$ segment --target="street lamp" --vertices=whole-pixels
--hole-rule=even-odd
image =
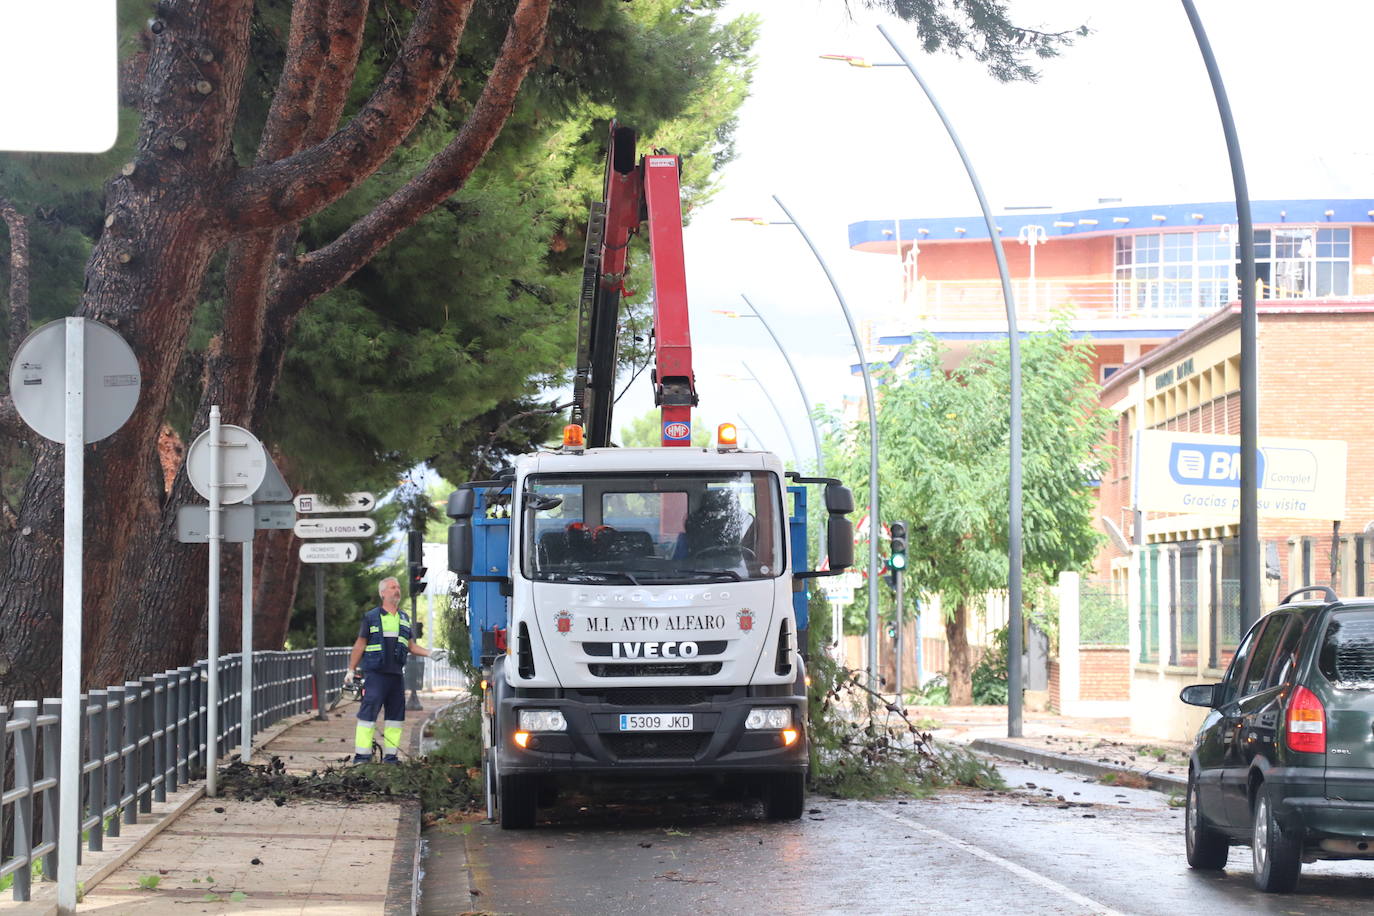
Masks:
[[[720,373],[720,377],[732,381],[751,381],[757,384],[770,405],[783,430],[789,444],[793,462],[800,468],[800,460],[798,451],[786,420],[764,383],[756,376],[748,365],[742,361],[741,364],[747,374],[743,376],[738,376],[731,373]]]
[[[1019,341],[1014,300],[1005,255],[991,210],[972,164],[950,121],[931,90],[900,46],[891,37],[883,26],[879,25],[878,30],[901,59],[901,63],[871,63],[861,57],[850,55],[822,55],[823,59],[842,60],[856,67],[905,67],[915,79],[942,122],[963,163],[980,206],[999,271],[1008,324],[1010,382],[1008,590],[1009,607],[1008,686],[1008,737],[1020,737],[1022,733],[1022,631],[1022,459],[1021,372]]]
[[[771,221],[758,217],[741,217],[734,220],[761,225],[790,225],[797,229],[826,275],[843,313],[858,358],[865,389],[869,431],[869,503],[868,512],[870,525],[868,575],[868,626],[869,632],[867,674],[870,687],[876,694],[878,670],[878,592],[881,570],[878,557],[879,501],[878,443],[879,437],[873,387],[868,362],[852,316],[837,281],[811,237],[776,194],[773,199],[788,218],[782,221]],[[870,693],[870,707],[875,703]]]
[[[1029,246],[1029,306],[1033,316],[1036,312],[1037,299],[1035,259],[1036,247],[1047,240],[1047,232],[1043,226],[1036,224],[1022,225],[1018,233],[1018,242]]]
[[[822,447],[813,412],[812,403],[808,397],[800,375],[788,352],[771,326],[745,294],[740,295],[752,314],[746,315],[727,309],[714,309],[713,313],[736,319],[753,318],[758,319],[775,343],[791,371],[802,399],[810,425],[816,457],[816,472],[818,476],[824,476],[824,463]]]

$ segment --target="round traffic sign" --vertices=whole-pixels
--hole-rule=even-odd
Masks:
[[[113,329],[89,319],[69,319],[82,322],[84,341],[83,394],[84,408],[84,441],[89,443],[104,439],[119,429],[130,417],[138,401],[141,377],[137,359],[127,342]],[[47,439],[60,442],[65,440],[67,319],[57,319],[33,331],[18,348],[10,368],[10,389],[16,409],[25,423]]]
[[[219,428],[221,448],[220,481],[220,504],[225,505],[238,503],[250,498],[263,481],[266,474],[267,455],[259,440],[243,427],[222,423]],[[211,498],[210,451],[210,430],[206,429],[198,436],[187,451],[186,464],[188,477],[196,491],[207,500]]]

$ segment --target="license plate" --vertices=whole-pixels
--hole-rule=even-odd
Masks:
[[[653,714],[621,714],[620,719],[620,731],[690,731],[693,727],[693,714],[665,713],[655,713]]]

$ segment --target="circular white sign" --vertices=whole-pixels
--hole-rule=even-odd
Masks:
[[[110,436],[128,420],[137,404],[141,382],[139,366],[133,351],[119,334],[103,324],[87,319],[79,319],[83,324],[84,346],[83,396],[84,402],[84,442],[95,442]],[[10,368],[10,388],[16,409],[27,425],[49,440],[62,442],[65,438],[66,382],[66,319],[60,319],[44,325],[31,333],[18,348]]]
[[[227,505],[241,502],[251,497],[265,478],[267,455],[259,440],[243,427],[227,424],[220,424],[220,505]],[[210,459],[210,432],[208,428],[198,436],[187,451],[186,464],[188,477],[197,492],[208,500],[211,496]]]

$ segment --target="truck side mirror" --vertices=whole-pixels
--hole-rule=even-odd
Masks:
[[[452,519],[469,518],[473,515],[475,504],[475,491],[468,487],[463,487],[454,491],[449,498],[446,514]]]
[[[827,513],[836,514],[848,514],[854,511],[854,502],[852,492],[846,487],[837,483],[829,483],[825,489],[825,501]]]
[[[827,548],[830,570],[837,572],[854,565],[854,545],[853,526],[850,520],[842,514],[831,514],[827,524]],[[847,489],[841,488],[847,494]]]
[[[457,517],[454,523],[449,527],[448,538],[448,566],[450,571],[461,577],[471,575],[473,562],[473,549],[471,521],[470,517]],[[472,491],[459,490],[452,495],[456,497],[459,493],[466,492],[470,495]]]

